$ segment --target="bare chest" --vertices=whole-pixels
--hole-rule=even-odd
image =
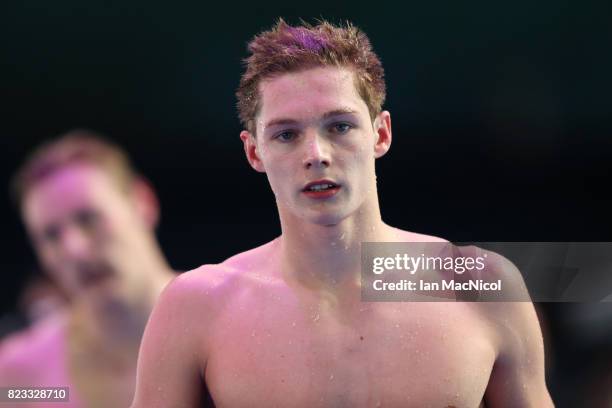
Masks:
[[[70,380],[78,397],[86,406],[94,408],[116,406],[128,406],[132,400],[135,387],[136,365],[135,350],[131,359],[109,350],[91,350],[87,348],[80,349],[75,347],[67,352],[66,367]]]
[[[250,314],[250,318],[233,318],[223,322],[223,329],[217,331],[207,364],[206,380],[217,406],[348,407],[477,407],[482,400],[496,355],[486,331],[473,314],[462,304],[419,304],[380,304],[348,317],[289,307],[276,309],[267,307],[260,308],[260,312]]]

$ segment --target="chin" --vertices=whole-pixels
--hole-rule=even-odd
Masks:
[[[291,205],[279,207],[280,212],[288,215],[287,219],[292,219],[301,223],[312,224],[322,226],[334,226],[340,223],[352,215],[355,211],[352,207],[348,207],[346,202],[335,202],[307,203],[296,201]]]
[[[309,211],[302,218],[309,223],[321,226],[334,226],[340,223],[347,218],[349,214],[343,212],[335,211]]]
[[[95,283],[84,289],[85,296],[99,300],[111,299],[120,296],[120,289],[118,283],[113,279],[106,279],[102,281]]]

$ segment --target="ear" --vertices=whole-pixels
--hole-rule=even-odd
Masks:
[[[146,179],[140,177],[133,181],[132,190],[132,194],[135,204],[137,213],[147,226],[152,229],[155,229],[159,221],[160,213],[160,208],[159,201],[153,187]]]
[[[248,131],[244,130],[240,133],[240,137],[243,143],[244,150],[247,159],[252,168],[259,172],[265,172],[265,169],[259,155],[257,148],[257,142],[255,136]]]
[[[374,130],[377,138],[374,146],[375,158],[379,158],[383,156],[390,149],[392,138],[391,122],[390,113],[387,111],[383,111],[378,114],[374,122]]]

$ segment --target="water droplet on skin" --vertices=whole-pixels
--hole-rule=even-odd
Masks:
[[[334,379],[334,375],[332,373],[329,378],[330,380],[330,381]]]
[[[313,318],[313,321],[316,322],[320,319],[320,316],[318,312]]]
[[[293,322],[292,325],[292,327],[295,327],[296,326],[296,322]]]
[[[251,337],[255,337],[256,336],[256,332],[254,330],[253,332],[252,330]]]
[[[395,325],[396,328],[400,328],[400,325],[399,324],[395,324]]]

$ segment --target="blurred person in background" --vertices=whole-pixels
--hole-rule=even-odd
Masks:
[[[40,263],[44,270],[69,299],[64,313],[52,313],[25,331],[11,335],[0,344],[0,387],[69,387],[70,403],[52,403],[53,407],[117,407],[128,406],[133,396],[138,348],[145,325],[158,294],[174,275],[165,258],[156,239],[155,230],[159,217],[159,203],[151,185],[133,169],[125,152],[96,133],[85,130],[74,130],[38,148],[15,174],[12,187],[15,200]],[[39,403],[20,403],[20,406],[45,406]]]
[[[15,301],[16,309],[15,311],[6,312],[0,316],[0,344],[3,338],[17,331],[22,330],[47,317],[63,311],[67,303],[67,299],[65,295],[55,282],[50,279],[47,274],[43,274],[38,270],[23,273],[28,276],[23,279],[24,283],[18,290],[18,295]]]
[[[33,325],[58,313],[62,313],[66,308],[68,300],[58,284],[47,275],[36,272],[33,276],[28,279],[25,286],[21,291],[17,302],[17,306],[20,314],[24,316],[28,325]]]

